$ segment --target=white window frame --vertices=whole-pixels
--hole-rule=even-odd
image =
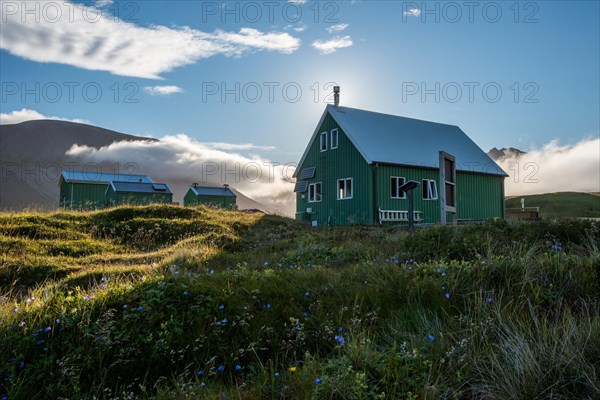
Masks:
[[[353,194],[354,186],[353,179],[351,176],[350,178],[346,178],[338,179],[337,182],[336,193],[337,191],[337,200],[348,200],[353,198]],[[344,182],[344,194],[342,197],[340,194],[340,182]],[[347,183],[349,180],[350,182],[350,193],[348,196]]]
[[[401,192],[397,189],[402,185],[407,182],[406,181],[405,177],[394,176],[390,176],[390,188],[391,190],[392,180],[397,179],[396,184],[396,191],[398,195]],[[406,199],[406,192],[402,192],[402,195],[395,196],[394,197],[392,192],[390,192],[390,195],[392,199]],[[402,180],[402,184],[399,183],[399,180]]]
[[[320,151],[323,152],[328,150],[328,132],[322,132],[320,135]],[[324,149],[323,147],[324,144]]]
[[[339,145],[339,135],[337,127],[336,129],[331,129],[330,140],[330,150],[337,149]],[[334,136],[335,134],[335,147],[334,144],[334,139],[333,141]]]
[[[322,183],[320,182],[314,182],[316,183],[311,183],[309,184],[307,189],[308,195],[308,203],[317,203],[322,201]],[[311,200],[311,187],[314,188],[314,196]],[[320,187],[319,196],[317,196],[317,187]]]
[[[437,184],[435,180],[429,179],[423,179],[422,182],[427,188],[427,197],[423,197],[423,200],[428,200],[433,201],[438,200],[438,195]]]

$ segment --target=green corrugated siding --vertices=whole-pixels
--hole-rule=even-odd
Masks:
[[[457,211],[458,219],[467,220],[478,220],[496,218],[502,218],[504,205],[503,193],[504,177],[462,172],[457,172]]]
[[[369,166],[332,117],[328,114],[317,132],[329,132],[333,129],[338,128],[338,149],[330,150],[330,137],[328,137],[328,151],[320,152],[320,135],[312,144],[303,164],[298,167],[300,172],[303,168],[315,166],[316,170],[315,177],[306,181],[310,183],[322,182],[322,202],[308,203],[308,193],[297,193],[297,218],[313,221],[317,221],[318,226],[330,225],[361,224],[368,224],[373,222],[372,177]],[[353,199],[337,200],[337,180],[343,178],[353,178]],[[313,214],[305,214],[307,208],[312,208]]]
[[[434,179],[439,187],[439,172],[437,170],[429,169],[405,167],[400,166],[381,165],[377,167],[378,187],[378,201],[379,207],[383,210],[408,211],[408,199],[395,199],[391,198],[391,189],[390,178],[393,176],[404,177],[406,181],[413,180],[418,182],[419,186],[413,190],[414,210],[423,212],[423,223],[438,223],[440,220],[440,205],[439,200],[425,200],[422,196],[422,179]],[[438,199],[439,197],[439,188],[438,186]]]
[[[236,197],[230,196],[208,196],[196,195],[190,188],[184,197],[184,206],[193,206],[204,205],[212,207],[217,207],[227,209],[236,209]]]
[[[184,206],[193,206],[198,205],[197,199],[197,195],[190,189],[188,189],[188,190],[184,197]]]
[[[440,207],[439,198],[442,188],[440,187],[438,170],[431,169],[384,165],[378,167],[378,205],[383,210],[408,211],[408,199],[391,199],[390,177],[394,176],[403,177],[407,180],[414,180],[420,183],[414,191],[414,210],[423,212],[423,223],[440,223]],[[457,171],[457,218],[463,220],[479,220],[497,218],[501,218],[503,209],[503,177]],[[422,179],[430,179],[435,180],[438,191],[438,200],[424,200],[422,196]],[[449,215],[446,220],[450,221]]]
[[[166,193],[129,193],[119,192],[115,193],[110,186],[107,191],[106,199],[114,205],[125,205],[123,204],[136,205],[161,204],[167,204],[172,203],[172,194]]]
[[[108,186],[107,184],[65,183],[67,182],[62,181],[60,187],[60,206],[64,208],[78,210],[89,210],[101,208],[105,207],[106,200],[105,193]]]

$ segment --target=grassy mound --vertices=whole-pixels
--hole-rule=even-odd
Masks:
[[[99,213],[0,214],[0,289],[0,394],[12,399],[57,398],[321,398],[592,398],[600,396],[600,306],[600,233],[595,221],[565,220],[528,222],[500,221],[475,226],[435,227],[417,230],[413,235],[393,228],[363,227],[312,229],[283,218],[206,209],[192,210],[165,206],[117,208]]]

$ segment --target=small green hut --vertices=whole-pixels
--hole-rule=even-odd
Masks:
[[[131,205],[166,204],[172,203],[173,193],[167,184],[159,183],[129,182],[122,182],[112,181],[106,189],[106,198],[109,205],[122,205],[126,204]]]
[[[189,188],[184,198],[184,206],[194,206],[203,205],[226,209],[236,209],[236,194],[231,190],[227,184],[225,184],[221,187],[201,186],[194,182]]]

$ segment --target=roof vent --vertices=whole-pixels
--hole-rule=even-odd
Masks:
[[[197,183],[193,183],[192,185],[193,187],[197,187],[200,185]]]
[[[224,190],[228,190],[229,189],[229,185],[227,184],[223,184],[223,188]]]
[[[339,103],[340,95],[339,96],[340,91],[340,87],[338,86],[334,86],[333,90],[334,92],[334,103],[335,107],[339,107]]]
[[[143,181],[142,177],[141,179],[140,177],[138,180],[139,183],[142,183]]]

